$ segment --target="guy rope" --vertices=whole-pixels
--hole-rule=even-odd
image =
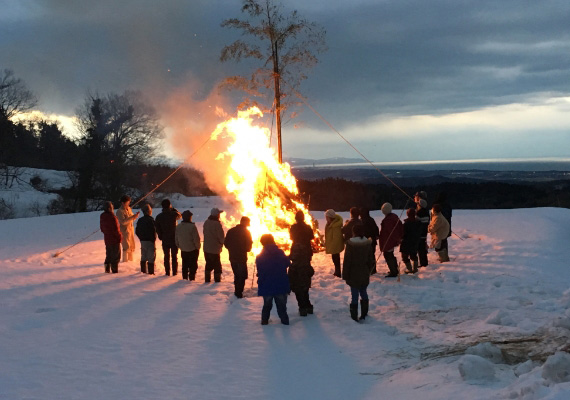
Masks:
[[[133,204],[132,207],[134,207],[144,200],[151,194],[155,191],[167,181],[182,168],[188,163],[186,161],[181,164],[170,174],[166,178]],[[79,244],[85,241],[100,231],[99,228],[88,235],[73,244],[62,250],[57,252],[51,256],[55,258]],[[207,140],[201,145],[189,156],[187,160],[192,158],[196,154],[212,139],[210,135]]]

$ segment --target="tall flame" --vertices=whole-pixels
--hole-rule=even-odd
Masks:
[[[232,118],[218,125],[211,137],[212,140],[223,140],[228,142],[227,148],[217,156],[217,160],[223,160],[227,170],[225,186],[227,190],[236,200],[235,212],[240,215],[222,216],[222,222],[227,228],[236,223],[242,215],[251,218],[250,231],[254,240],[254,252],[258,252],[260,248],[258,239],[265,233],[271,233],[279,246],[286,247],[290,246],[289,228],[295,221],[295,212],[301,210],[305,215],[305,220],[311,227],[312,219],[305,205],[299,201],[299,194],[295,177],[291,173],[290,166],[286,163],[281,164],[277,161],[275,153],[270,144],[270,132],[267,128],[252,125],[253,116],[262,117],[262,113],[256,106],[244,111],[240,111],[237,118]]]

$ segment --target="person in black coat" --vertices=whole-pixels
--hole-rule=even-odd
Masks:
[[[418,258],[417,254],[422,230],[422,225],[416,218],[416,213],[414,208],[409,208],[407,211],[407,217],[404,221],[403,227],[404,229],[403,238],[400,246],[400,250],[404,264],[406,265],[406,273],[414,273],[418,272]]]
[[[427,207],[427,200],[419,195],[426,192],[417,192],[414,198],[417,204],[416,209],[416,219],[421,223],[421,229],[420,240],[418,245],[418,249],[419,267],[427,267],[428,263],[428,247],[427,242],[428,228],[430,221],[430,216],[429,211]]]
[[[433,204],[438,204],[441,208],[441,213],[445,218],[448,222],[450,227],[448,238],[452,233],[451,227],[452,209],[451,205],[447,201],[447,192],[440,192],[437,197]],[[441,250],[438,252],[440,256],[442,262],[446,262],[450,261],[448,253],[448,241],[446,237],[441,243]]]
[[[311,245],[314,235],[312,228],[304,221],[305,217],[303,211],[298,210],[295,216],[296,223],[291,226],[290,231],[290,237],[292,241],[292,245],[289,257],[291,263],[288,273],[291,290],[295,293],[298,304],[300,316],[306,316],[309,314],[313,314],[314,310],[309,297],[309,290],[311,286],[311,279],[314,274],[314,270],[311,265],[311,261],[313,254]]]
[[[177,221],[182,218],[180,213],[176,209],[172,207],[169,199],[164,199],[161,204],[162,206],[162,212],[157,215],[155,222],[158,237],[162,242],[162,246],[164,253],[164,261],[165,275],[170,276],[171,262],[172,260],[172,274],[173,276],[177,275],[178,265],[178,248],[175,241],[175,236]]]
[[[140,260],[141,273],[147,273],[150,275],[154,275],[154,265],[156,257],[156,248],[155,243],[157,235],[154,218],[152,216],[152,208],[148,203],[142,207],[142,210],[144,215],[142,218],[138,219],[135,232],[141,243],[141,262]]]
[[[372,252],[371,256],[373,260],[371,268],[371,275],[377,273],[376,266],[376,261],[375,252],[379,236],[379,228],[373,217],[371,217],[367,208],[360,208],[360,217],[362,221],[364,228],[364,234],[366,238],[370,238],[372,241]]]
[[[253,242],[251,234],[248,229],[250,225],[250,219],[244,215],[241,219],[239,224],[228,230],[224,240],[224,246],[228,249],[231,266],[234,276],[234,284],[235,288],[234,295],[238,298],[243,298],[243,292],[248,275],[247,262],[248,255],[247,253],[251,251]]]
[[[343,236],[345,242],[352,238],[353,232],[353,226],[358,225],[362,225],[363,223],[359,218],[360,214],[360,210],[356,207],[350,207],[350,219],[346,221],[344,225],[341,229]]]
[[[371,259],[370,254],[372,250],[371,239],[364,237],[364,228],[361,224],[353,227],[353,237],[346,242],[345,254],[343,266],[342,277],[350,287],[351,291],[352,300],[350,304],[350,312],[351,318],[355,321],[364,320],[367,315],[369,307],[369,299],[367,293],[367,287],[370,281],[370,265]],[[359,294],[361,299],[361,315],[359,320],[358,316],[358,304]]]

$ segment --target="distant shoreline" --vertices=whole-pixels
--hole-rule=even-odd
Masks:
[[[453,170],[475,170],[498,171],[570,171],[570,158],[537,158],[535,159],[496,159],[462,160],[422,161],[396,162],[372,162],[375,167],[393,170],[428,170],[433,171],[444,170],[448,171]],[[325,160],[292,159],[289,163],[293,169],[303,170],[308,169],[354,169],[373,168],[368,162],[356,162],[352,159],[347,159],[347,163],[340,160],[336,162],[328,162]]]

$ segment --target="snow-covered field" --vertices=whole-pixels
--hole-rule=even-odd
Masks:
[[[316,270],[311,291],[315,314],[300,318],[293,295],[289,297],[290,326],[281,325],[274,311],[269,326],[260,326],[261,298],[256,297],[256,283],[248,280],[246,298],[239,300],[233,296],[232,274],[225,250],[222,254],[224,274],[222,283],[189,282],[163,275],[162,262],[158,263],[158,276],[149,276],[138,273],[138,248],[134,262],[119,264],[119,275],[103,274],[104,246],[100,232],[54,259],[53,254],[98,229],[99,212],[0,221],[0,399],[364,399],[570,399],[570,356],[561,350],[570,349],[570,280],[569,267],[570,209],[545,209],[455,211],[453,221],[455,235],[450,241],[450,263],[438,264],[430,252],[431,265],[416,276],[402,276],[400,281],[383,278],[387,269],[382,259],[369,287],[371,313],[362,325],[349,319],[349,288],[334,276],[330,257],[320,252],[312,259]],[[180,211],[192,207],[199,230],[211,207],[220,205],[217,198],[188,199],[174,198],[173,203]],[[201,255],[198,275],[201,279],[204,263]],[[313,213],[323,227],[323,214]],[[380,213],[371,213],[380,222]],[[250,259],[250,279],[254,266]]]

